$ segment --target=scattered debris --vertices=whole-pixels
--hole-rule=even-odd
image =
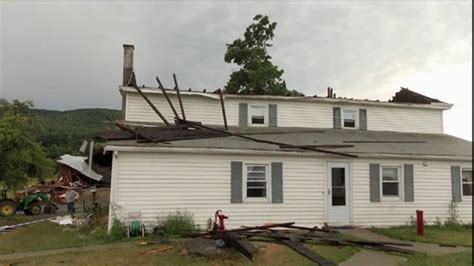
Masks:
[[[167,246],[163,246],[158,248],[152,249],[145,251],[144,251],[139,254],[144,255],[150,255],[166,251],[170,250],[174,248],[174,246],[168,245]]]
[[[7,232],[15,230],[16,228],[25,226],[36,223],[48,220],[51,220],[46,218],[47,219],[41,219],[33,221],[26,222],[14,225],[12,225],[0,226],[0,232]]]
[[[48,220],[54,223],[61,225],[72,225],[73,223],[73,217],[72,219],[71,215],[67,215],[63,216],[58,216],[55,218],[50,219]]]
[[[335,265],[337,264],[312,251],[307,248],[300,242],[289,240],[284,239],[279,241],[283,242],[282,243],[308,258],[312,261],[315,262],[320,265],[329,266]]]
[[[395,252],[405,254],[416,254],[411,250],[403,248],[403,246],[412,246],[411,244],[394,242],[381,242],[349,239],[340,234],[338,230],[353,228],[349,226],[337,227],[332,227],[327,224],[320,228],[316,226],[312,227],[297,226],[294,222],[281,223],[275,224],[266,224],[258,226],[244,226],[234,229],[225,229],[224,220],[230,218],[223,214],[221,210],[215,212],[215,220],[212,232],[190,234],[193,238],[187,241],[187,249],[190,254],[208,255],[218,253],[222,245],[218,245],[216,241],[220,240],[225,243],[225,246],[234,248],[252,261],[254,254],[259,250],[249,241],[252,239],[280,243],[286,245],[319,265],[329,266],[330,265],[336,265],[336,263],[315,252],[305,247],[304,242],[328,245],[345,246],[359,246],[372,249],[389,252]]]

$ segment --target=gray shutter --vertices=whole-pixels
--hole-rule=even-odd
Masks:
[[[334,107],[333,110],[333,122],[334,128],[341,128],[341,108],[337,107]]]
[[[367,130],[367,110],[365,109],[359,109],[359,129],[362,130]]]
[[[404,167],[404,191],[405,201],[408,202],[413,202],[414,200],[414,168],[413,164],[405,164]]]
[[[238,161],[232,161],[231,164],[231,203],[242,203],[242,187],[243,173],[242,162]]]
[[[283,167],[281,162],[272,162],[271,165],[271,176],[272,199],[272,203],[283,203]]]
[[[461,182],[461,167],[459,166],[451,166],[451,170],[452,188],[452,200],[455,202],[460,202],[462,201]]]
[[[369,173],[370,179],[370,202],[380,202],[380,165],[378,164],[370,164],[369,169],[370,175]]]
[[[269,126],[272,127],[277,127],[277,105],[275,104],[269,104]]]
[[[239,126],[248,126],[248,104],[246,103],[239,103]]]

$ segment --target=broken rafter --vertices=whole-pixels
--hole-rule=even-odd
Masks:
[[[151,139],[145,136],[143,136],[137,133],[138,132],[134,129],[130,128],[124,124],[117,120],[115,120],[115,125],[119,128],[134,135],[136,137],[134,138],[140,137],[145,139],[149,141],[153,141]]]
[[[184,110],[182,100],[180,95],[180,91],[178,85],[175,73],[173,73],[173,77],[177,94],[178,99],[180,107],[182,114],[182,120],[186,121],[185,111]]]
[[[335,263],[314,252],[313,250],[310,250],[304,246],[301,242],[298,242],[286,239],[281,239],[280,242],[291,248],[302,255],[306,257],[312,261],[317,263],[318,265],[331,266],[336,265]]]
[[[351,148],[355,146],[353,145],[348,145],[330,144],[323,144],[319,145],[294,145],[294,146],[302,148],[338,148]],[[284,148],[292,148],[286,145],[282,145],[279,147]]]
[[[228,130],[228,126],[227,123],[225,107],[224,102],[223,93],[222,89],[218,89],[219,93],[221,105],[223,116],[224,126],[225,130]]]
[[[253,254],[257,252],[257,248],[251,243],[247,239],[239,237],[239,236],[234,233],[227,233],[227,240],[231,246],[232,246],[237,250],[247,257],[248,259],[252,260],[253,256]]]
[[[161,119],[165,124],[168,128],[170,125],[170,124],[160,111],[158,109],[136,84],[135,75],[135,74],[133,71],[132,74],[130,78],[129,85],[130,85],[135,88],[138,92],[145,100],[153,110]]]
[[[179,116],[175,108],[162,84],[158,77],[156,77],[156,80],[158,84],[160,89],[162,90],[163,94],[165,97],[176,118],[179,118]]]
[[[399,144],[406,143],[428,143],[425,141],[410,141],[390,140],[384,141],[386,140],[351,140],[347,141],[343,141],[343,143],[401,143]]]
[[[297,146],[289,144],[278,142],[258,139],[250,137],[235,133],[232,133],[227,131],[214,128],[205,126],[200,123],[191,121],[183,121],[181,120],[182,123],[192,125],[196,127],[211,130],[222,133],[225,133],[231,136],[239,137],[245,139],[257,142],[262,143],[270,144],[280,146],[282,145],[293,148],[298,149],[313,151],[330,154],[338,155],[342,156],[355,158],[359,156],[347,153],[346,153],[331,151],[316,148],[308,147]]]

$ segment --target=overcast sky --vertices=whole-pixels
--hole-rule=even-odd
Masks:
[[[454,104],[454,108],[444,113],[445,132],[471,140],[472,124],[472,10],[472,3],[389,3],[381,4],[359,3],[265,3],[135,3],[2,3],[1,8],[1,35],[0,96],[9,99],[33,100],[37,108],[65,110],[69,109],[102,107],[119,109],[121,104],[118,88],[121,81],[123,56],[122,43],[135,44],[135,70],[139,84],[156,86],[154,78],[157,74],[165,85],[171,86],[173,71],[177,74],[181,88],[213,90],[224,86],[235,66],[224,62],[225,44],[241,36],[257,12],[265,14],[278,23],[270,53],[274,63],[285,70],[284,77],[289,88],[301,91],[308,95],[324,95],[328,86],[333,87],[337,96],[387,100],[402,87]]]

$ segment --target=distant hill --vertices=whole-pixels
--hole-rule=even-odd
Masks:
[[[120,111],[108,109],[95,108],[93,109],[81,109],[65,111],[59,111],[35,109],[31,111],[36,115],[41,124],[43,129],[38,134],[38,140],[43,144],[51,158],[57,158],[65,153],[80,155],[79,149],[83,140],[94,136],[106,128],[107,124],[105,121],[120,117]]]

